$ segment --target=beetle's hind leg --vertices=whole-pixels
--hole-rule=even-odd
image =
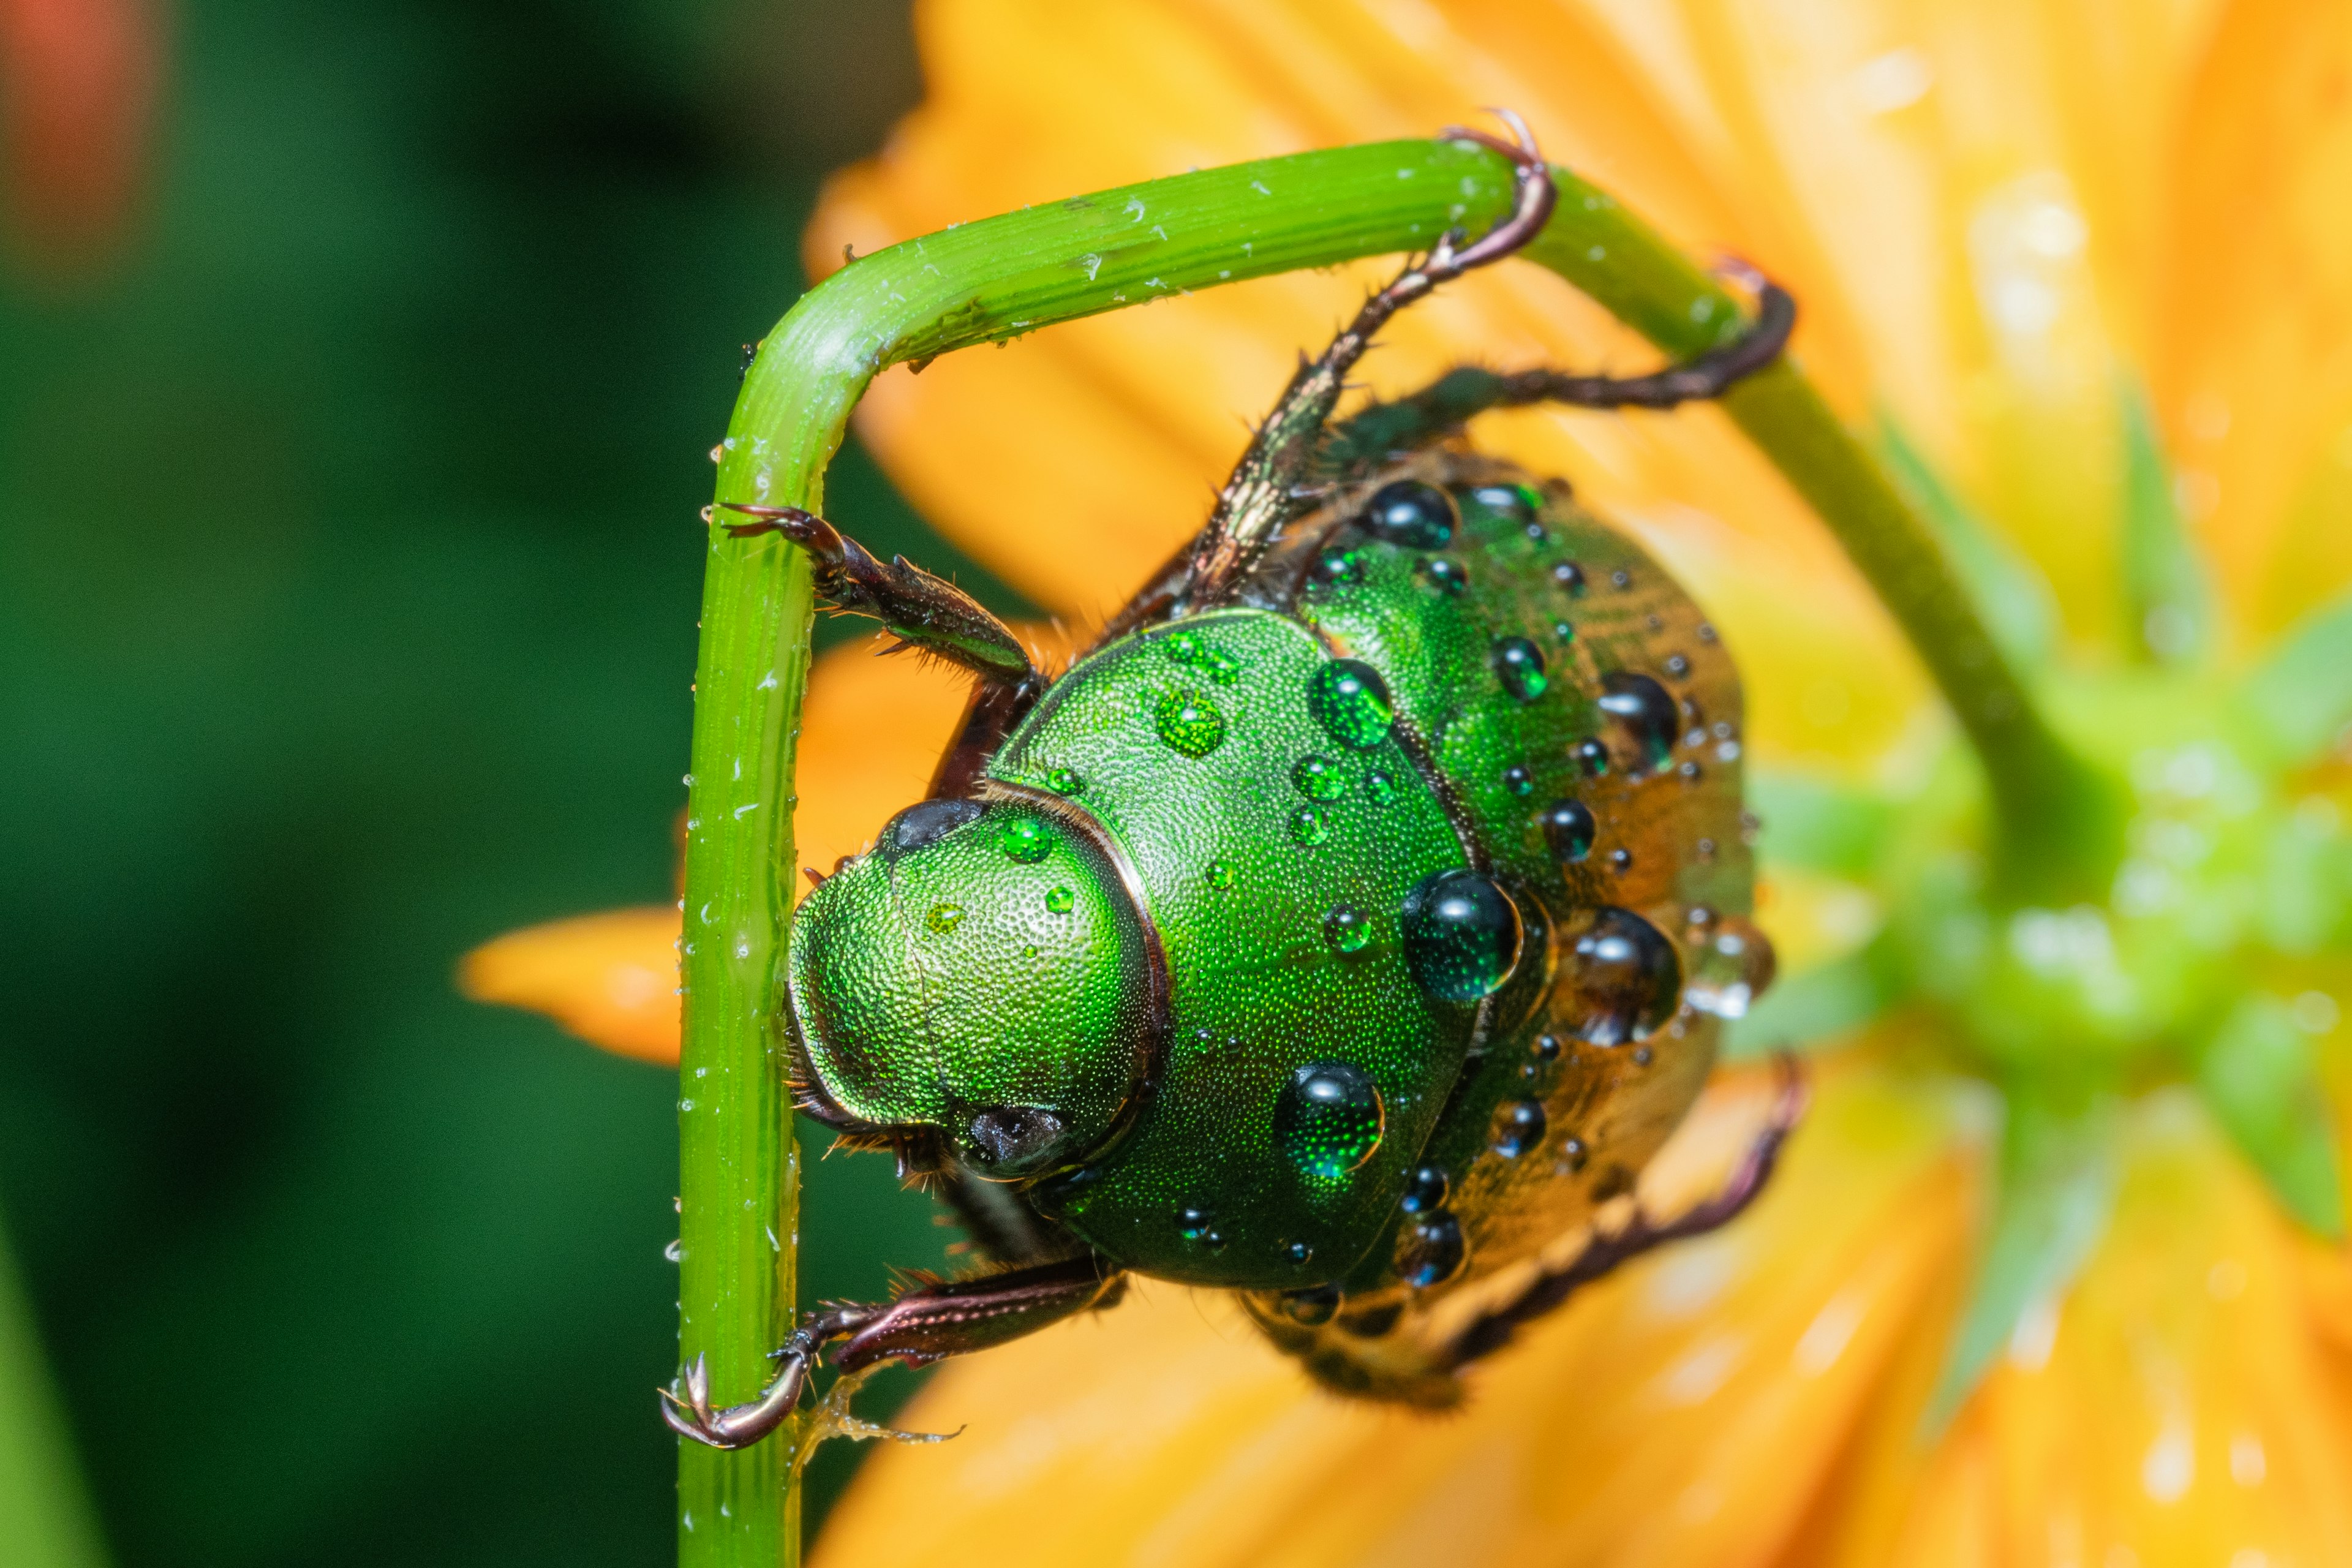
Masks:
[[[833,1361],[846,1373],[894,1358],[913,1366],[1006,1342],[1083,1311],[1115,1304],[1125,1277],[1092,1253],[1076,1258],[962,1280],[921,1283],[883,1305],[835,1303],[810,1315],[774,1357],[780,1373],[756,1400],[716,1410],[709,1402],[707,1366],[699,1357],[683,1371],[677,1388],[662,1390],[664,1420],[680,1436],[722,1450],[747,1447],[773,1433],[792,1414],[825,1345],[845,1340]]]
[[[1745,263],[1730,262],[1722,268],[1756,295],[1757,315],[1739,336],[1707,352],[1653,373],[1634,376],[1580,375],[1547,369],[1505,374],[1471,366],[1456,368],[1416,394],[1366,407],[1334,430],[1328,455],[1342,468],[1422,446],[1458,429],[1472,417],[1493,409],[1550,403],[1598,409],[1643,408],[1661,410],[1719,397],[1737,383],[1772,363],[1783,352],[1796,319],[1796,302],[1788,292]]]
[[[1766,1188],[1785,1142],[1801,1118],[1808,1096],[1801,1073],[1790,1057],[1780,1060],[1780,1088],[1769,1118],[1717,1192],[1668,1221],[1654,1222],[1637,1205],[1625,1223],[1613,1231],[1595,1230],[1584,1248],[1562,1265],[1540,1270],[1516,1294],[1473,1317],[1435,1348],[1434,1362],[1449,1374],[1505,1347],[1521,1328],[1561,1306],[1578,1290],[1656,1247],[1717,1230],[1741,1215]]]

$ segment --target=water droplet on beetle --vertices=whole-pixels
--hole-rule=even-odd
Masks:
[[[1075,894],[1069,887],[1057,886],[1048,890],[1045,899],[1045,905],[1050,912],[1060,914],[1071,912],[1075,906]]]
[[[1187,1205],[1179,1209],[1177,1218],[1179,1235],[1184,1239],[1196,1241],[1203,1239],[1213,1230],[1213,1217],[1210,1211],[1202,1207]]]
[[[1609,770],[1609,753],[1605,745],[1596,740],[1586,740],[1570,747],[1570,757],[1587,776],[1597,778],[1605,775]]]
[[[1425,1164],[1415,1169],[1409,1174],[1399,1206],[1409,1215],[1433,1212],[1444,1206],[1450,1193],[1450,1179],[1447,1172],[1439,1166]]]
[[[1557,1059],[1560,1053],[1560,1043],[1555,1036],[1546,1034],[1537,1037],[1530,1045],[1530,1054],[1540,1061],[1549,1061]]]
[[[1046,786],[1055,793],[1066,795],[1076,795],[1083,787],[1083,780],[1077,773],[1066,767],[1055,767],[1048,770],[1045,776]]]
[[[1677,679],[1686,678],[1690,672],[1691,667],[1689,659],[1684,654],[1676,653],[1668,656],[1664,662],[1664,667],[1668,676]]]
[[[1385,772],[1375,770],[1367,773],[1363,781],[1363,794],[1368,800],[1376,805],[1384,805],[1393,803],[1398,797],[1399,791],[1394,780]]]
[[[1607,858],[1610,868],[1613,873],[1622,876],[1631,869],[1633,858],[1630,850],[1621,847],[1611,851]]]
[[[1589,1149],[1582,1140],[1570,1135],[1562,1142],[1559,1166],[1562,1173],[1574,1174],[1581,1172],[1589,1162]]]
[[[1533,775],[1524,765],[1513,764],[1503,771],[1502,783],[1505,789],[1513,795],[1523,797],[1531,794],[1535,786]]]
[[[1629,570],[1621,568],[1611,572],[1611,580],[1612,586],[1621,591],[1630,589],[1632,583],[1632,575]]]
[[[1564,620],[1555,620],[1552,624],[1552,630],[1557,641],[1563,644],[1573,643],[1576,635],[1575,628],[1570,622]]]
[[[1497,1115],[1496,1135],[1492,1145],[1496,1152],[1506,1159],[1516,1159],[1538,1146],[1548,1130],[1548,1115],[1541,1102],[1532,1100],[1522,1100],[1505,1106]]]
[[[935,934],[944,935],[951,932],[963,921],[965,910],[960,906],[950,903],[938,903],[931,907],[926,917],[926,927]]]
[[[1702,776],[1703,771],[1700,763],[1693,760],[1686,760],[1676,766],[1675,774],[1686,784],[1696,784]]]
[[[1435,556],[1423,559],[1416,564],[1416,573],[1427,585],[1449,596],[1457,596],[1465,592],[1469,584],[1467,571],[1458,563],[1448,557]]]
[[[1551,570],[1551,579],[1558,589],[1572,597],[1580,597],[1586,593],[1588,585],[1586,575],[1580,565],[1572,561],[1557,563]]]
[[[1462,1268],[1466,1250],[1459,1222],[1450,1211],[1440,1210],[1423,1216],[1402,1235],[1396,1259],[1397,1272],[1409,1286],[1425,1289],[1453,1277]]]
[[[1299,760],[1291,770],[1291,781],[1299,794],[1311,800],[1327,803],[1338,800],[1345,794],[1345,784],[1335,765],[1326,758],[1310,754]]]
[[[1501,988],[1517,962],[1523,940],[1523,928],[1517,906],[1497,884],[1469,870],[1458,868],[1434,873],[1415,885],[1403,900],[1402,923],[1405,955],[1416,983],[1431,995],[1455,1002],[1475,1002]]]
[[[1311,1262],[1314,1255],[1311,1246],[1302,1241],[1295,1241],[1283,1246],[1282,1250],[1283,1257],[1295,1267],[1303,1267]]]
[[[1275,1110],[1274,1126],[1276,1139],[1294,1166],[1311,1180],[1337,1183],[1361,1166],[1378,1148],[1384,1126],[1384,1109],[1376,1087],[1363,1069],[1343,1061],[1310,1064],[1296,1070],[1283,1088]]]
[[[1612,1047],[1645,1038],[1675,1015],[1680,999],[1683,970],[1674,943],[1648,921],[1624,909],[1606,905],[1593,912],[1591,922],[1573,944],[1570,964],[1572,990],[1570,1001],[1575,1034],[1595,1046]]]
[[[1323,929],[1326,939],[1331,948],[1343,954],[1358,952],[1369,943],[1371,934],[1370,921],[1352,906],[1341,905],[1334,908],[1324,917]]]
[[[1652,677],[1633,671],[1616,670],[1602,677],[1602,693],[1596,703],[1616,724],[1643,768],[1654,769],[1665,764],[1681,725],[1674,700],[1662,685]]]
[[[1172,662],[1187,665],[1194,663],[1199,658],[1201,646],[1198,638],[1192,633],[1179,631],[1160,640],[1160,651]]]
[[[1014,816],[1003,820],[999,826],[997,835],[998,848],[1009,858],[1020,864],[1035,864],[1051,853],[1055,844],[1055,835],[1048,826],[1034,817]]]
[[[1487,511],[1510,521],[1525,524],[1534,522],[1541,500],[1528,485],[1492,483],[1475,486],[1468,491],[1469,499]]]
[[[1336,659],[1319,667],[1308,680],[1307,698],[1309,712],[1336,741],[1354,750],[1368,750],[1381,744],[1394,725],[1395,711],[1387,686],[1378,672],[1368,665],[1353,659]]]
[[[1422,481],[1406,479],[1386,485],[1373,494],[1361,516],[1361,526],[1375,538],[1403,548],[1426,551],[1444,548],[1453,539],[1460,519],[1453,500],[1443,490]]]
[[[1770,941],[1749,921],[1736,916],[1722,916],[1705,927],[1695,927],[1691,969],[1684,994],[1691,1006],[1722,1019],[1741,1018],[1770,984],[1777,965]]]
[[[1710,837],[1700,837],[1694,846],[1694,856],[1698,864],[1711,864],[1717,857],[1717,847],[1716,841]]]
[[[1215,751],[1225,737],[1226,726],[1223,713],[1204,696],[1187,690],[1168,693],[1160,699],[1155,710],[1155,728],[1160,740],[1181,754],[1198,760]]]
[[[1541,813],[1540,822],[1548,847],[1555,862],[1563,867],[1584,860],[1589,856],[1597,837],[1597,824],[1591,811],[1580,801],[1560,800],[1554,802]]]
[[[1538,647],[1527,637],[1513,636],[1496,639],[1490,655],[1490,662],[1504,690],[1521,702],[1535,700],[1549,689],[1544,656]]]
[[[1215,860],[1211,862],[1205,874],[1205,879],[1211,888],[1220,890],[1230,889],[1237,881],[1236,868],[1228,861]]]
[[[1244,668],[1242,661],[1231,655],[1211,647],[1203,652],[1199,665],[1216,684],[1231,686],[1237,681]]]
[[[1364,579],[1364,563],[1359,552],[1347,550],[1327,549],[1318,556],[1309,574],[1315,582],[1329,586],[1341,587],[1359,585]]]
[[[1330,829],[1327,814],[1318,806],[1307,805],[1299,807],[1292,813],[1288,820],[1288,831],[1292,841],[1303,847],[1318,847],[1328,840]]]

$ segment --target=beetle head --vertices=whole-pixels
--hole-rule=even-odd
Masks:
[[[1067,1168],[1098,1152],[1126,1126],[1150,1074],[1163,1010],[1153,942],[1101,828],[1075,806],[1024,796],[921,802],[892,818],[869,853],[847,862],[806,899],[792,926],[787,982],[804,1110],[858,1142],[896,1145],[903,1157],[944,1142],[968,1168],[992,1179],[1028,1179]]]

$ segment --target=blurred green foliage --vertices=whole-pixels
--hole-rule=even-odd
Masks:
[[[0,931],[8,1002],[0,1047],[0,1196],[114,1558],[124,1564],[651,1563],[670,1554],[673,1446],[654,1411],[674,1352],[674,1080],[455,994],[450,967],[471,943],[538,919],[672,896],[672,820],[682,801],[709,448],[734,396],[740,343],[761,335],[800,289],[796,236],[822,169],[871,149],[916,90],[903,5],[392,1],[328,7],[246,0],[175,10],[148,205],[108,272],[69,282],[0,278]],[[873,1157],[809,1162],[803,1299],[881,1290],[887,1264],[938,1266],[947,1232]],[[881,551],[906,550],[1013,612],[1022,605],[928,533],[854,449],[838,464],[828,507]],[[813,1517],[855,1458],[845,1447],[818,1459]]]

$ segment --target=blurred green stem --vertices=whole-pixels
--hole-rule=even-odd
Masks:
[[[23,1289],[4,1225],[0,1226],[0,1563],[14,1568],[100,1568],[106,1558],[70,1444],[70,1428],[55,1394],[30,1303]]]
[[[805,295],[769,336],[744,383],[719,459],[719,499],[823,510],[823,475],[862,391],[886,367],[1219,283],[1428,247],[1449,227],[1482,234],[1510,209],[1513,170],[1503,156],[1467,142],[1410,141],[1349,148],[1214,169],[1040,205],[910,240],[853,263]],[[789,795],[813,606],[806,557],[774,536],[738,541],[713,528],[708,544],[686,864],[682,1089],[681,1352],[708,1356],[714,1399],[740,1402],[756,1393],[791,1326],[796,1184],[774,1000],[794,861]],[[1983,756],[2007,842],[2024,843],[2052,805],[2084,795],[2080,770],[2049,733],[1924,529],[1791,364],[1753,377],[1729,399],[1732,415],[1814,504],[1914,640]],[[1671,354],[1687,354],[1738,332],[1741,316],[1728,296],[1603,194],[1562,172],[1558,213],[1528,254],[1586,290]],[[788,1453],[782,1439],[734,1455],[681,1447],[680,1561],[699,1565],[789,1563],[795,1552]]]

